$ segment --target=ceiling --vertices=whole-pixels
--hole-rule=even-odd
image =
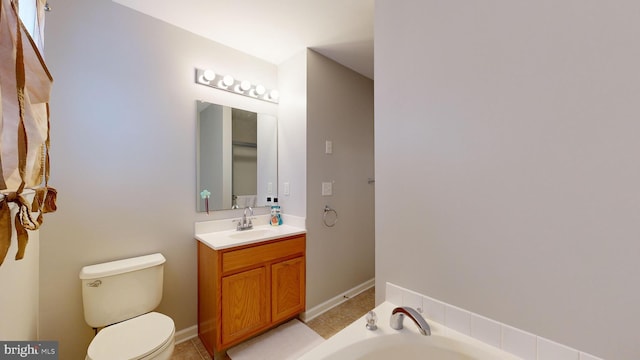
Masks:
[[[373,79],[373,34],[374,0],[184,0],[178,1],[170,0],[150,1],[128,0],[113,0],[113,1],[225,45],[277,65],[288,59],[306,48],[310,48],[350,68],[363,75]]]

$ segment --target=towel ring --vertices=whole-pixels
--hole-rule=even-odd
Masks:
[[[324,209],[323,218],[323,222],[325,226],[330,227],[334,227],[336,224],[338,220],[338,216],[337,211],[331,208],[327,205],[326,205]],[[329,216],[328,215],[328,214],[334,214]]]

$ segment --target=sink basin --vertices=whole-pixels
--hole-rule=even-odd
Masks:
[[[244,240],[261,238],[269,236],[270,234],[274,234],[277,232],[273,229],[254,229],[250,230],[238,231],[229,235],[230,238],[236,239],[240,240],[240,239]]]

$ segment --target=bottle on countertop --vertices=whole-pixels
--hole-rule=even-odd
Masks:
[[[282,221],[281,210],[280,206],[278,204],[278,199],[274,196],[273,201],[273,202],[271,206],[271,217],[270,224],[273,226],[277,226],[282,225]]]

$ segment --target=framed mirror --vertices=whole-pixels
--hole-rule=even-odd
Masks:
[[[277,187],[277,120],[275,116],[253,112],[201,101],[197,101],[197,195],[197,212],[206,212],[206,201],[210,211],[239,208],[267,206],[267,197],[275,196]],[[208,196],[208,202],[202,196]]]

